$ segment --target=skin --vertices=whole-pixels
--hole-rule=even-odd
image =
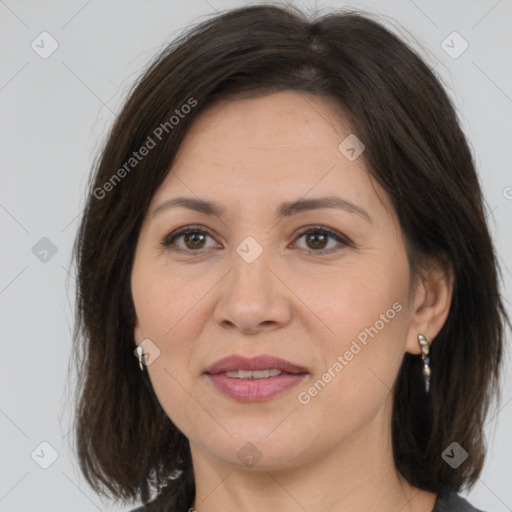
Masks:
[[[362,156],[350,162],[337,147],[352,132],[339,108],[328,100],[291,90],[250,99],[223,100],[206,109],[193,123],[182,144],[170,173],[153,197],[138,240],[131,282],[136,313],[135,344],[149,338],[161,352],[146,368],[158,398],[167,415],[190,441],[197,491],[194,507],[200,512],[274,510],[287,511],[432,511],[436,495],[412,487],[396,472],[391,445],[392,388],[405,352],[419,355],[418,333],[434,338],[447,318],[452,290],[451,280],[442,272],[432,270],[419,279],[411,275],[399,224],[387,194],[369,176]],[[209,365],[231,353],[252,356],[269,353],[307,368],[310,373],[301,385],[262,403],[240,403],[218,392],[204,372]],[[403,307],[308,404],[299,403],[298,394],[310,388],[349,348],[356,336],[375,323],[397,302]],[[336,207],[311,210],[286,218],[276,218],[277,207],[285,201],[335,195],[362,207],[371,219]],[[154,208],[177,195],[218,202],[227,211],[221,216],[206,215],[184,207],[172,207],[152,216]],[[210,234],[193,242],[181,237],[166,249],[161,242],[178,228],[197,224]],[[321,244],[299,231],[320,224],[351,240],[348,246],[330,237]],[[263,251],[251,264],[244,260],[235,250],[248,235],[255,239]],[[246,466],[236,453],[250,441],[262,456],[253,467]]]

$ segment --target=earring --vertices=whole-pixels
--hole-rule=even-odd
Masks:
[[[429,363],[430,361],[429,357],[429,353],[431,342],[428,337],[422,334],[418,334],[418,341],[421,348],[422,353],[421,355],[424,365],[423,369],[423,373],[425,381],[426,392],[428,393],[429,389],[430,379],[431,372]]]
[[[137,346],[136,349],[136,353],[139,363],[140,370],[143,372],[144,370],[144,366],[145,362],[144,358],[144,354],[142,346]]]

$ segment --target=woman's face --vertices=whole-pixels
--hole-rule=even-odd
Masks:
[[[411,277],[400,229],[387,195],[377,183],[371,182],[350,130],[336,106],[326,100],[309,95],[288,91],[257,98],[218,102],[197,118],[183,141],[171,172],[153,197],[138,240],[131,283],[137,318],[134,341],[148,352],[147,370],[157,397],[170,419],[190,440],[193,453],[236,465],[269,469],[310,463],[314,458],[338,448],[356,447],[358,440],[376,442],[376,432],[387,432],[391,411],[392,387],[405,351],[419,353],[410,284]],[[244,360],[232,361],[232,367],[212,364],[229,356],[240,356]],[[251,360],[260,356],[273,356],[296,366],[292,367],[271,359]],[[189,199],[173,205],[165,202],[181,197]],[[212,215],[210,206],[196,202],[212,203],[219,211]],[[184,227],[189,233],[171,237]],[[218,373],[230,367],[235,373]],[[319,204],[329,197],[332,203]]]

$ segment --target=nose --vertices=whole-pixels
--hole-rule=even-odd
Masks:
[[[225,329],[239,330],[244,333],[254,333],[273,330],[285,325],[290,321],[292,305],[290,300],[291,292],[283,283],[283,279],[278,279],[279,272],[276,265],[272,263],[268,251],[264,251],[256,260],[249,263],[234,251],[232,259],[233,268],[223,280],[218,292],[219,298],[214,311],[214,320]]]

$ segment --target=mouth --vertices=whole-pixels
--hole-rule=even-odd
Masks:
[[[228,377],[240,379],[260,379],[272,377],[275,377],[284,373],[287,373],[277,369],[269,369],[253,371],[240,369],[236,370],[223,372],[217,375],[224,375]]]
[[[210,366],[204,373],[212,375],[217,375],[223,373],[231,373],[233,378],[263,378],[280,375],[279,374],[273,375],[259,372],[280,372],[294,375],[302,373],[308,373],[307,369],[280,358],[268,355],[263,355],[249,358],[241,355],[233,355],[221,359]],[[238,375],[234,374],[238,371]]]
[[[251,358],[235,355],[221,359],[209,367],[205,372],[218,391],[232,399],[242,402],[258,402],[270,399],[297,385],[306,378],[309,373],[306,368],[294,364],[288,361],[272,356],[265,355]]]

